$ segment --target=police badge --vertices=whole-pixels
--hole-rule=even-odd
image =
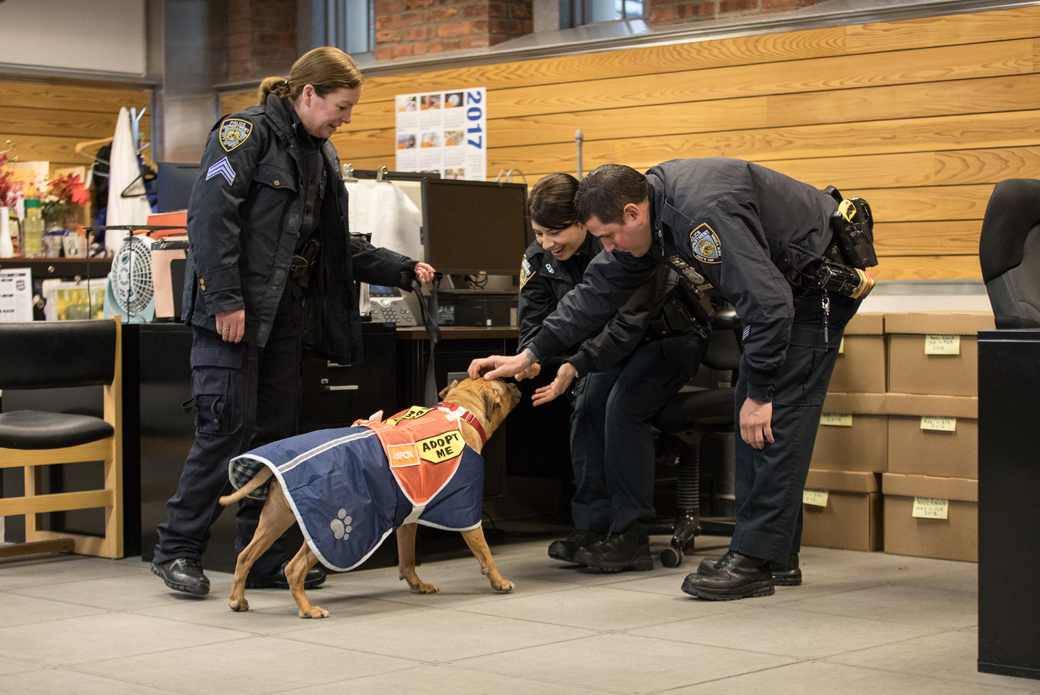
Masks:
[[[520,277],[520,289],[522,290],[524,286],[537,271],[533,271],[528,260],[525,255],[522,262]]]
[[[251,133],[253,126],[249,121],[228,118],[221,124],[219,134],[220,143],[226,152],[230,152],[242,144],[247,140]]]
[[[690,237],[693,256],[702,263],[717,264],[721,263],[721,244],[719,239],[715,232],[706,224],[702,224],[690,232]]]

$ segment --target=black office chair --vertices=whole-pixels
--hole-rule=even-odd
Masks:
[[[1040,181],[1029,179],[1010,179],[997,184],[990,198],[985,214],[981,232],[979,252],[981,267],[998,329],[1040,328]]]
[[[734,422],[734,386],[723,388],[681,392],[671,399],[655,419],[653,424],[659,433],[658,442],[659,458],[671,463],[678,455],[677,472],[677,513],[670,547],[660,554],[661,563],[668,567],[677,567],[682,564],[684,551],[696,535],[733,535],[734,519],[722,517],[703,518],[700,513],[700,452],[703,435],[711,433],[733,432]],[[743,327],[734,310],[717,312],[713,320],[714,329],[702,365],[716,370],[733,372],[732,383],[736,382],[741,353],[740,333]]]

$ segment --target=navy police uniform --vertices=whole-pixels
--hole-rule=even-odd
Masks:
[[[729,549],[750,556],[782,563],[799,550],[801,499],[825,394],[845,326],[858,308],[860,301],[828,293],[809,281],[796,285],[787,279],[814,267],[834,237],[828,221],[838,204],[830,195],[764,167],[734,159],[709,158],[668,161],[647,171],[653,243],[649,253],[639,258],[618,251],[598,257],[587,269],[584,283],[560,303],[530,347],[540,360],[552,355],[592,330],[663,264],[693,279],[704,277],[733,305],[744,324],[743,350],[736,390],[736,426],[739,433],[739,412],[746,398],[773,402],[772,431],[775,442],[758,451],[736,436],[736,484],[737,526]]]
[[[681,334],[655,335],[648,339],[648,326],[667,301],[679,278],[663,268],[624,304],[597,333],[564,360],[573,364],[579,377],[574,389],[570,444],[576,491],[572,501],[572,516],[577,529],[604,534],[622,532],[633,522],[653,519],[654,451],[651,420],[696,372],[706,345],[706,327],[689,328]],[[537,339],[544,320],[570,291],[579,284],[592,258],[603,250],[600,241],[590,234],[572,258],[561,262],[535,242],[527,249],[521,270],[519,310],[520,335],[519,353]]]
[[[187,225],[190,245],[186,269],[183,320],[193,326],[192,369],[192,398],[184,407],[194,413],[196,436],[174,496],[167,502],[167,520],[159,526],[154,561],[158,564],[181,557],[199,559],[206,549],[210,527],[222,511],[217,498],[228,489],[227,462],[243,452],[296,434],[301,394],[301,356],[304,349],[343,364],[361,360],[361,331],[355,280],[408,289],[416,261],[348,235],[347,197],[335,148],[329,142],[309,136],[289,102],[272,94],[266,103],[221,119],[211,131],[189,204]],[[240,343],[224,342],[215,330],[216,313],[245,309],[245,335]],[[247,499],[240,502],[236,551],[241,551],[253,536],[263,502]],[[279,541],[252,568],[259,575],[276,575],[286,557]]]

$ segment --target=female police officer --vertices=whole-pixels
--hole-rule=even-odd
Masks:
[[[571,457],[576,486],[571,509],[576,530],[565,539],[553,542],[548,549],[551,558],[608,571],[653,569],[646,523],[654,516],[653,497],[654,455],[650,420],[696,371],[707,340],[692,322],[670,327],[663,318],[665,304],[676,301],[674,274],[663,271],[645,284],[595,336],[586,341],[562,364],[553,382],[535,392],[534,405],[545,404],[565,392],[577,376],[571,425]],[[522,261],[519,308],[520,352],[538,336],[543,320],[555,310],[559,301],[579,283],[589,263],[603,247],[578,221],[573,204],[579,181],[566,174],[554,174],[541,179],[531,190],[527,208],[537,237]],[[518,378],[533,377],[541,370],[537,364]],[[648,330],[653,321],[658,330]]]
[[[260,87],[260,105],[221,119],[211,131],[190,200],[187,223],[190,246],[185,282],[183,320],[193,326],[192,399],[186,406],[195,412],[196,439],[184,466],[177,493],[167,503],[167,520],[160,525],[152,570],[172,589],[205,595],[210,587],[199,563],[209,537],[209,528],[222,510],[217,501],[228,482],[227,461],[244,451],[296,434],[301,392],[301,352],[304,348],[342,364],[361,360],[360,319],[354,281],[408,288],[412,279],[432,280],[432,267],[349,236],[347,225],[347,199],[336,151],[328,138],[351,119],[351,112],[362,96],[363,79],[352,58],[337,49],[324,46],[310,51],[295,63],[288,78],[267,78]],[[284,574],[285,553],[278,542],[254,565],[248,586],[286,586]],[[263,502],[246,499],[239,508],[236,550],[241,551],[252,537]],[[325,579],[321,570],[312,570],[307,586],[315,586]]]

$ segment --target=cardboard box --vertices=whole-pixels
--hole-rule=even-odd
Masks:
[[[897,393],[967,396],[977,396],[977,334],[979,330],[993,330],[995,326],[993,314],[989,312],[922,312],[918,313],[885,313],[885,327],[888,343],[888,368],[887,391]]]
[[[978,478],[978,399],[974,397],[930,396],[899,394],[888,394],[885,407],[888,412],[888,472],[925,476],[974,479]]]
[[[885,473],[881,484],[884,497],[884,548],[886,553],[921,557],[978,562],[978,482],[971,480]],[[945,500],[946,518],[920,518],[913,515],[916,500],[934,509],[938,506],[928,500]]]
[[[844,335],[829,386],[829,391],[841,393],[884,393],[886,389],[886,361],[884,327],[884,314],[878,313],[856,314],[845,328]]]
[[[888,418],[884,408],[886,394],[858,394],[828,393],[823,408],[823,415],[818,431],[811,461],[811,469],[838,471],[853,471],[880,473],[887,471],[888,443]]]
[[[805,488],[808,493],[803,499],[803,522],[802,545],[864,551],[882,550],[883,538],[883,520],[881,487],[878,475],[873,473],[817,470],[810,470]],[[817,493],[826,492],[825,496]]]

